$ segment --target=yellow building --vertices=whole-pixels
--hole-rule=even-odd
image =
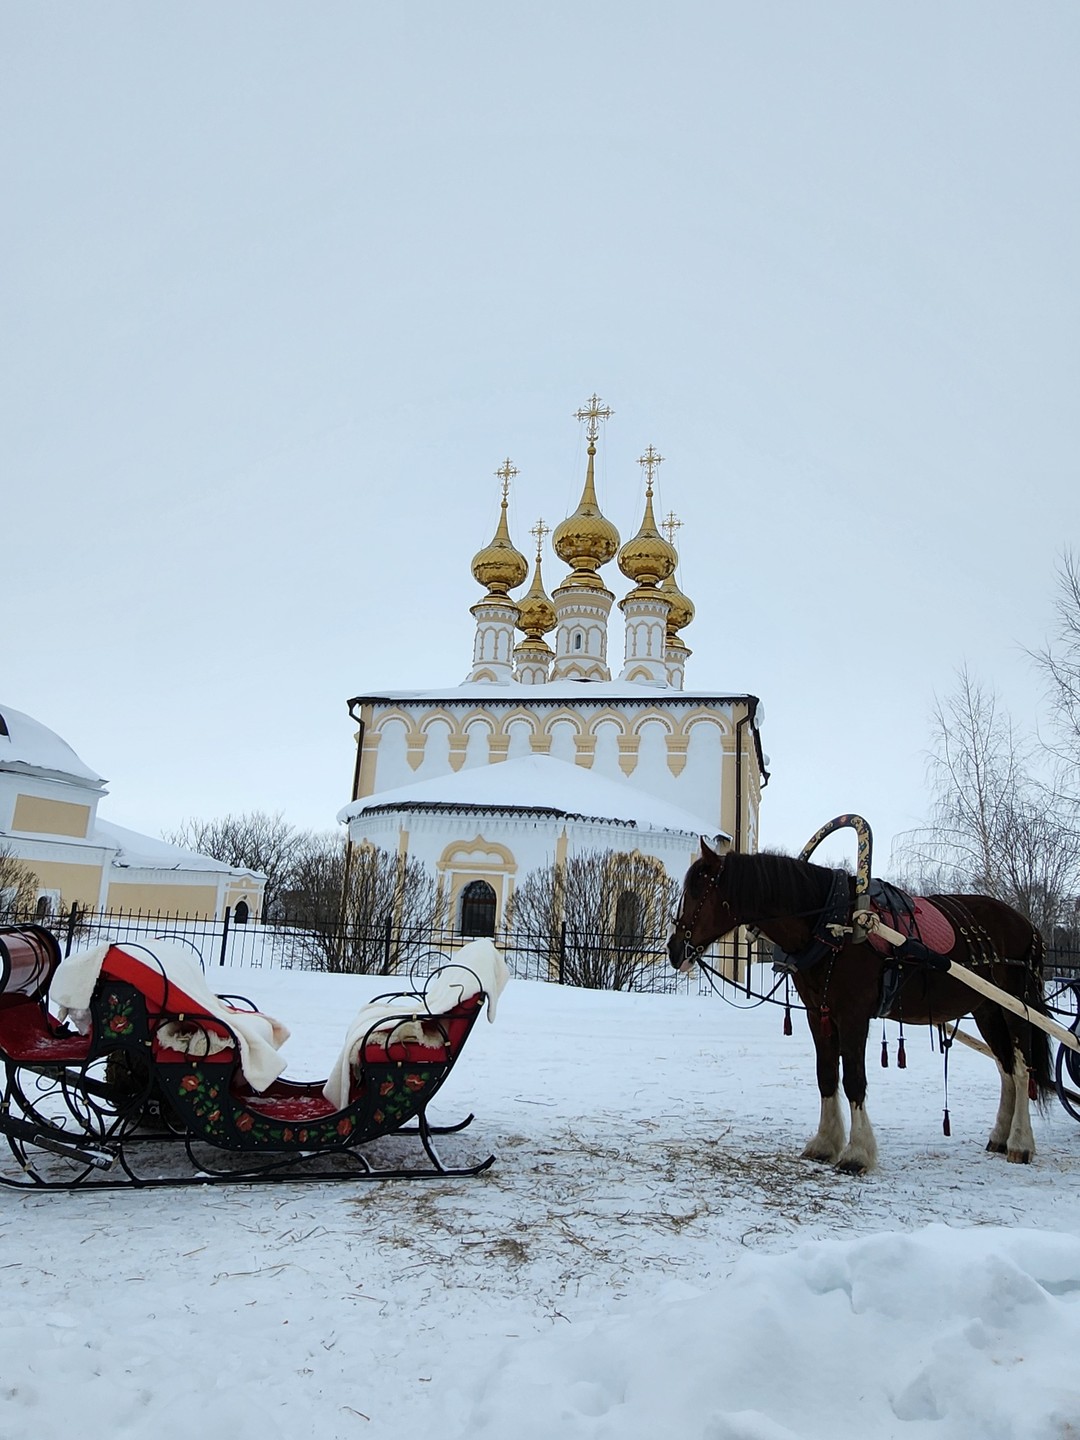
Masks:
[[[0,847],[22,861],[37,878],[37,912],[42,918],[69,910],[74,903],[81,909],[136,912],[197,918],[221,918],[226,907],[245,907],[253,917],[261,912],[264,878],[99,819],[98,803],[107,793],[104,780],[88,767],[61,737],[25,713],[0,704]],[[0,891],[0,911],[13,899]]]

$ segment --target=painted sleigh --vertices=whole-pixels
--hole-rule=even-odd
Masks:
[[[465,1130],[473,1115],[452,1126],[430,1123],[427,1107],[447,1078],[486,1002],[490,1017],[506,977],[505,965],[490,941],[475,942],[426,979],[422,989],[378,997],[356,1016],[328,1081],[300,1082],[281,1077],[287,1063],[278,1050],[289,1032],[240,997],[212,995],[192,952],[173,942],[109,944],[60,964],[59,947],[49,930],[29,926],[0,928],[0,1060],[4,1068],[0,1129],[18,1166],[0,1170],[0,1185],[49,1189],[154,1187],[199,1184],[425,1178],[479,1175],[495,1157],[465,1166],[446,1166],[437,1151],[435,1138]],[[415,1152],[412,1164],[400,1159],[400,1135]]]

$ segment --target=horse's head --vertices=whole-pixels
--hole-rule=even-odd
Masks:
[[[712,942],[735,929],[740,921],[720,894],[726,857],[716,852],[702,839],[700,856],[691,866],[685,878],[680,906],[668,947],[671,964],[682,972],[688,971]]]

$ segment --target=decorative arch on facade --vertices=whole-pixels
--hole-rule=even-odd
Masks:
[[[555,725],[562,722],[570,724],[573,728],[575,735],[579,736],[586,730],[581,715],[567,708],[561,708],[552,712],[543,723],[543,732],[550,737]]]
[[[486,839],[478,832],[473,839],[453,841],[445,847],[436,865],[437,878],[440,889],[446,900],[448,918],[452,927],[460,931],[463,892],[468,885],[478,880],[484,881],[495,894],[495,926],[501,924],[506,914],[506,908],[513,893],[517,864],[512,851],[505,845]]]
[[[606,707],[591,714],[587,724],[587,732],[594,737],[599,733],[599,727],[609,723],[616,725],[619,735],[626,735],[630,729],[630,723],[626,714],[612,707]]]
[[[733,726],[726,716],[705,710],[696,710],[689,713],[682,721],[678,728],[684,738],[689,739],[694,729],[700,726],[711,727],[717,730],[724,737],[730,736],[733,732]]]
[[[650,709],[638,715],[633,721],[631,727],[633,733],[640,734],[644,727],[653,724],[660,724],[668,735],[674,734],[677,728],[676,723],[671,715],[658,709]]]

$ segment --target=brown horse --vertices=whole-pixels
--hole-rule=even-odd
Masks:
[[[855,882],[842,873],[778,854],[716,854],[703,840],[701,857],[690,866],[668,951],[673,966],[687,971],[710,943],[743,925],[755,928],[789,957],[796,989],[805,1006],[816,1053],[821,1109],[818,1129],[803,1151],[803,1157],[833,1164],[841,1171],[860,1175],[876,1164],[876,1141],[867,1113],[865,1051],[871,1017],[882,1015],[908,1024],[943,1025],[969,1013],[998,1063],[1001,1076],[1000,1105],[986,1148],[1018,1163],[1029,1163],[1035,1151],[1029,1108],[1029,1084],[1041,1102],[1052,1090],[1049,1043],[1046,1034],[944,972],[947,960],[929,956],[932,963],[903,963],[897,988],[886,994],[884,983],[891,959],[850,935]],[[1045,1012],[1042,985],[1042,941],[1039,931],[1018,912],[988,896],[930,896],[953,922],[955,943],[947,958],[967,966],[1032,1008]],[[840,1069],[851,1114],[850,1136],[846,1135],[838,1092]]]

